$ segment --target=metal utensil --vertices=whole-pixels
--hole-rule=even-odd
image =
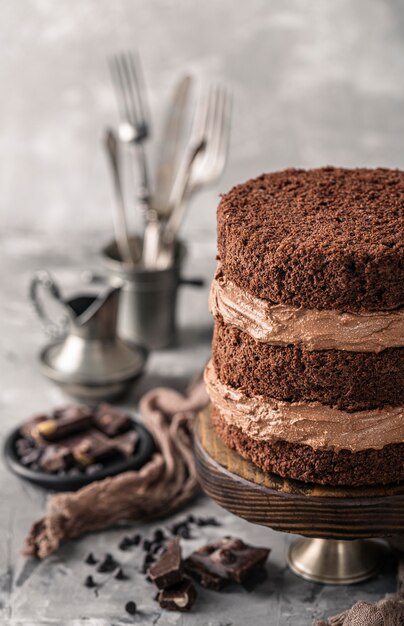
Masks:
[[[145,267],[154,267],[158,255],[159,243],[159,228],[157,211],[150,205],[150,190],[148,170],[144,145],[145,140],[149,137],[149,131],[150,127],[145,95],[144,83],[140,67],[139,59],[131,52],[114,55],[110,61],[111,72],[117,95],[118,104],[121,120],[119,127],[119,137],[122,142],[128,144],[136,158],[135,163],[139,176],[140,190],[139,198],[143,207],[145,222],[145,229],[143,243],[142,259]]]
[[[133,265],[134,261],[130,248],[123,191],[121,176],[120,161],[120,148],[118,140],[114,132],[111,128],[107,128],[104,137],[104,143],[112,175],[114,189],[116,202],[115,203],[115,209],[113,213],[114,223],[115,237],[120,255],[123,262]]]
[[[178,179],[175,183],[170,200],[172,210],[162,235],[162,242],[159,260],[159,266],[167,266],[172,260],[173,251],[179,228],[185,213],[187,202],[192,194],[199,188],[212,183],[219,178],[224,168],[226,161],[230,128],[231,100],[229,92],[221,85],[212,86],[199,98],[187,151],[178,171]],[[206,147],[196,152],[192,161],[190,157],[202,138],[206,143]]]
[[[169,206],[173,208],[168,220],[165,232],[165,241],[173,241],[179,225],[179,221],[181,217],[179,213],[178,207],[183,206],[183,200],[186,194],[192,172],[192,168],[197,158],[206,148],[206,136],[202,134],[199,139],[194,143],[190,143],[189,147],[185,154],[178,171],[170,196]]]
[[[153,206],[157,212],[160,219],[165,219],[169,217],[171,207],[169,203],[170,195],[174,181],[180,155],[181,145],[181,141],[187,116],[187,111],[192,83],[192,78],[189,76],[184,76],[177,84],[175,88],[171,104],[169,107],[162,135],[158,152],[159,156],[156,173],[155,189],[153,197]]]
[[[116,92],[119,112],[121,120],[119,127],[119,137],[121,141],[132,147],[137,160],[137,167],[140,178],[140,199],[145,206],[146,211],[150,198],[150,192],[148,170],[143,142],[150,136],[150,127],[147,109],[144,86],[139,59],[131,52],[113,55],[110,60],[111,73]]]
[[[203,137],[195,146],[194,145],[186,155],[180,167],[170,195],[171,200],[169,206],[174,207],[181,203],[184,196],[191,172],[192,166],[198,154],[204,150],[206,145],[206,140]],[[175,235],[170,237],[171,231],[165,231],[165,239],[161,239],[161,233],[159,233],[160,240],[158,254],[156,261],[156,269],[162,270],[170,266],[174,262],[175,248]]]
[[[229,89],[222,85],[210,86],[209,93],[209,98],[211,102],[210,111],[210,118],[207,125],[207,148],[204,153],[199,155],[192,168],[189,184],[186,193],[191,194],[201,187],[212,184],[218,180],[223,172],[227,159],[230,133],[232,101],[232,97]]]

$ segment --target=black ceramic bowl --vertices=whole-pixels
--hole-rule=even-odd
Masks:
[[[83,474],[71,476],[67,475],[48,474],[42,471],[33,470],[25,466],[21,463],[16,450],[16,442],[20,437],[18,428],[12,431],[5,442],[3,451],[6,464],[13,473],[22,478],[44,488],[56,491],[74,491],[94,481],[100,480],[130,470],[138,470],[149,461],[155,449],[154,442],[149,432],[138,422],[133,419],[133,428],[137,433],[139,437],[135,453],[132,458],[128,459],[111,460],[111,462],[106,462],[103,468],[91,474]]]

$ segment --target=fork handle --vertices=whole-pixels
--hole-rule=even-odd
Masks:
[[[174,241],[185,213],[187,193],[189,183],[192,171],[192,166],[197,156],[206,147],[206,140],[202,139],[190,149],[188,153],[182,161],[177,174],[170,197],[169,206],[173,208],[167,221],[163,234],[163,239],[165,243],[172,244]]]
[[[142,205],[145,220],[147,221],[150,207],[150,199],[151,197],[148,170],[145,149],[143,142],[133,142],[133,150],[134,164],[136,171],[136,177],[139,181],[139,192],[138,197]]]

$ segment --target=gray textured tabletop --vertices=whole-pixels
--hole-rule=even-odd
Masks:
[[[17,479],[0,464],[0,624],[15,626],[77,626],[83,624],[94,626],[170,624],[236,626],[249,622],[259,626],[311,625],[313,618],[338,612],[359,599],[374,601],[396,587],[394,564],[391,559],[385,562],[382,572],[373,580],[351,587],[324,586],[303,581],[287,568],[285,556],[291,536],[249,524],[222,510],[202,495],[187,511],[204,516],[216,516],[223,526],[199,529],[192,540],[183,541],[185,555],[205,541],[223,534],[240,536],[250,543],[271,547],[267,580],[251,592],[232,589],[222,594],[201,590],[192,614],[162,612],[153,598],[154,590],[139,571],[141,560],[139,549],[121,553],[116,546],[127,530],[117,529],[91,535],[65,545],[55,554],[43,562],[24,558],[18,553],[30,524],[43,513],[46,499],[45,492]],[[20,421],[35,411],[61,403],[65,400],[59,391],[41,377],[36,364],[36,353],[45,339],[27,300],[27,286],[32,270],[44,267],[51,268],[67,290],[79,279],[81,269],[96,266],[96,250],[103,240],[94,236],[90,242],[76,238],[44,239],[27,235],[6,238],[1,245],[1,278],[2,300],[0,324],[2,329],[0,358],[1,402],[0,439]],[[143,391],[160,383],[182,388],[192,375],[198,373],[209,356],[211,324],[206,302],[206,289],[182,292],[180,300],[180,330],[177,345],[174,349],[153,353],[144,376],[124,405],[132,408]],[[91,571],[83,559],[91,551],[98,556],[111,551],[123,564],[131,580],[120,582],[106,575],[105,582],[97,594],[83,585],[84,579]],[[188,275],[201,275],[210,280],[214,266],[214,244],[209,240],[194,241],[190,248],[186,271]],[[124,605],[131,598],[137,602],[140,612],[133,618],[125,614]],[[151,534],[160,524],[140,527],[144,535]]]
[[[289,0],[250,0],[246,3],[229,0],[76,0],[12,2],[1,0],[0,36],[5,54],[0,55],[1,96],[0,101],[0,295],[0,441],[10,429],[32,413],[64,401],[59,391],[40,376],[35,357],[45,338],[27,301],[28,279],[34,269],[49,268],[67,291],[73,288],[82,269],[96,266],[96,252],[111,232],[111,186],[100,144],[103,127],[116,121],[116,102],[109,80],[105,57],[116,50],[137,47],[141,53],[154,123],[149,155],[154,161],[165,108],[175,81],[185,71],[206,79],[225,80],[234,92],[234,104],[230,159],[221,183],[196,196],[183,230],[190,243],[187,275],[212,277],[215,253],[215,209],[218,192],[265,170],[324,165],[403,167],[404,39],[404,5],[396,0],[341,0],[337,2]],[[337,613],[359,599],[373,601],[396,588],[394,566],[389,560],[375,579],[349,588],[327,587],[303,581],[288,570],[285,557],[291,537],[249,524],[230,515],[202,496],[191,508],[199,514],[218,516],[223,528],[205,528],[193,541],[183,541],[186,552],[218,534],[232,534],[271,548],[267,580],[252,593],[230,590],[223,594],[201,591],[192,614],[161,613],[153,599],[154,592],[139,571],[139,552],[123,554],[130,581],[107,580],[98,595],[82,585],[89,568],[82,563],[87,552],[117,554],[117,543],[123,529],[95,534],[68,544],[45,562],[26,560],[18,553],[31,523],[44,512],[46,494],[14,478],[0,461],[0,626],[116,626],[125,624],[239,625],[301,626],[311,624],[314,617]],[[183,290],[180,303],[180,330],[177,348],[152,354],[145,374],[125,404],[132,409],[144,390],[163,383],[180,388],[202,368],[210,352],[211,322],[206,303],[207,290]],[[125,614],[124,605],[128,599],[136,600],[141,611],[134,619]],[[141,223],[141,211],[131,211],[131,226]],[[143,533],[152,533],[153,526],[141,528]]]

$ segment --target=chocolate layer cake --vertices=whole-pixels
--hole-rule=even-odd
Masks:
[[[205,378],[213,406],[212,414],[215,428],[225,443],[265,470],[302,481],[336,485],[386,484],[404,481],[404,172],[393,170],[340,169],[328,167],[311,171],[291,170],[264,175],[236,187],[222,197],[218,210],[218,267],[210,295],[210,307],[215,320],[212,359],[206,369]]]

